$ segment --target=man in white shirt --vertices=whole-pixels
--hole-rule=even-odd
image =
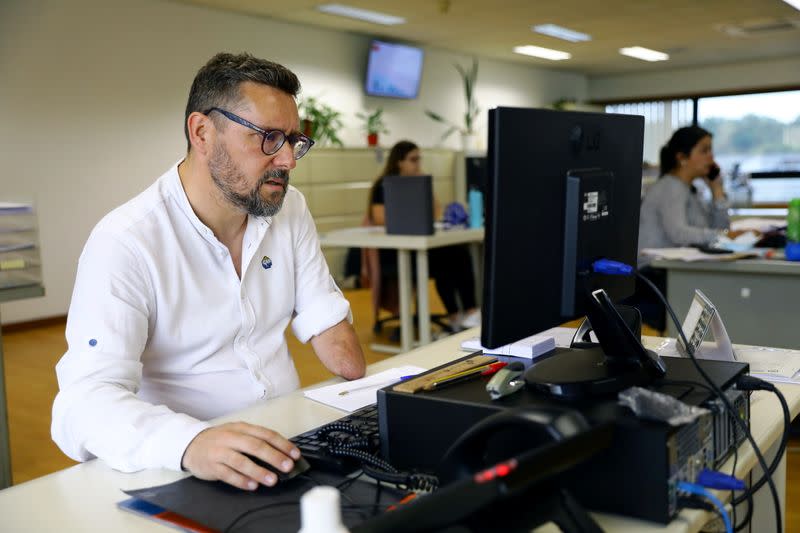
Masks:
[[[277,483],[277,475],[251,461],[245,453],[288,473],[301,452],[276,431],[242,422],[212,426],[207,420],[296,389],[300,383],[283,335],[291,319],[294,333],[302,342],[310,341],[317,356],[331,372],[351,380],[363,376],[366,364],[353,328],[349,305],[330,276],[305,199],[289,182],[289,173],[314,142],[298,132],[299,120],[295,98],[301,88],[295,75],[283,66],[247,55],[218,54],[200,69],[192,85],[186,110],[185,131],[189,146],[187,155],[144,192],[110,213],[95,227],[81,255],[66,331],[69,348],[56,368],[60,389],[53,406],[52,437],[64,452],[78,461],[98,457],[122,472],[161,467],[187,470],[200,479],[218,479],[246,490]]]

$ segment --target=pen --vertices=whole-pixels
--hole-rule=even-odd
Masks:
[[[497,371],[508,364],[504,362],[495,362],[489,364],[483,365],[450,375],[443,378],[439,381],[443,382],[448,380],[483,372],[489,370],[494,369],[492,373]],[[483,374],[486,375],[491,375],[489,374]]]
[[[496,362],[453,375],[438,381],[436,381],[425,387],[426,390],[434,390],[451,384],[460,383],[477,377],[490,376],[509,364],[504,362]]]

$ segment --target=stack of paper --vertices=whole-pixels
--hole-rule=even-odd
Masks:
[[[0,288],[14,287],[41,283],[41,267],[39,250],[37,245],[38,237],[36,229],[36,217],[32,205],[23,203],[0,202]]]
[[[532,359],[555,349],[556,346],[555,337],[548,335],[537,334],[503,346],[495,348],[486,348],[481,346],[479,337],[470,338],[461,343],[462,350],[482,350],[485,354],[511,356]]]

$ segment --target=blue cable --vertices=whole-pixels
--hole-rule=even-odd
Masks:
[[[621,262],[603,258],[597,260],[592,263],[593,271],[597,273],[611,275],[631,275],[633,272],[633,267]]]
[[[685,482],[679,482],[677,486],[678,490],[691,494],[701,496],[709,500],[718,510],[724,522],[727,533],[733,533],[732,525],[723,503],[707,489],[696,484]]]
[[[720,490],[745,490],[746,486],[744,481],[739,479],[734,476],[720,472],[707,469],[703,469],[697,476],[696,484],[708,488]]]

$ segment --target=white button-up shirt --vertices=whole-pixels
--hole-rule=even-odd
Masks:
[[[108,214],[93,230],[81,255],[66,330],[68,350],[56,367],[60,390],[53,405],[52,438],[68,456],[79,461],[98,456],[120,471],[159,467],[180,470],[183,452],[195,435],[210,425],[205,420],[237,411],[262,399],[279,396],[299,387],[299,380],[284,337],[290,319],[295,336],[303,343],[346,318],[352,321],[349,305],[332,279],[320,248],[317,232],[302,193],[289,186],[281,212],[270,218],[249,217],[243,239],[241,280],[237,275],[228,250],[196,216],[181,185],[176,165],[140,195]]]

